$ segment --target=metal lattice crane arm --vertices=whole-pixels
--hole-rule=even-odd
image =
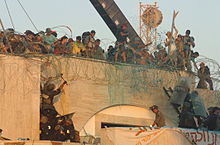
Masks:
[[[127,24],[128,28],[128,32],[129,34],[128,39],[129,37],[130,41],[134,40],[136,38],[140,38],[139,36],[132,26],[123,13],[114,1],[115,0],[90,0],[90,1],[102,18],[112,32],[117,39],[118,37],[118,36],[117,32],[121,25],[123,24]],[[144,45],[145,44],[141,41],[142,44],[140,45]]]

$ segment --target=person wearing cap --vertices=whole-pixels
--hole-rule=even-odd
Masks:
[[[46,31],[46,35],[44,37],[44,42],[47,44],[51,45],[58,40],[57,39],[52,33],[54,32],[49,28],[47,28]]]
[[[198,71],[198,75],[199,79],[200,79],[198,84],[197,87],[197,88],[206,89],[207,89],[207,86],[206,81],[209,85],[210,90],[213,90],[213,84],[210,74],[210,70],[208,66],[207,67],[203,61],[201,64],[200,62],[200,67]]]
[[[155,115],[155,119],[152,125],[154,128],[154,126],[161,127],[165,126],[166,124],[165,123],[165,119],[163,114],[159,111],[159,107],[156,105],[151,106],[149,109],[152,110],[153,114],[154,112],[156,116]]]
[[[52,45],[58,40],[52,33],[54,32],[49,28],[47,28],[46,31],[46,35],[43,36],[44,43],[48,48],[49,52],[53,52],[53,50]]]

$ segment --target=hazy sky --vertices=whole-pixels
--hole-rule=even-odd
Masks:
[[[220,46],[219,48],[220,37],[217,35],[220,34],[220,0],[157,0],[159,6],[164,18],[162,23],[159,27],[159,30],[164,32],[170,30],[173,10],[179,11],[179,14],[176,20],[176,25],[182,35],[186,29],[190,29],[193,37],[194,36],[196,43],[196,51],[199,51],[203,55],[215,59],[220,63]],[[82,32],[94,29],[97,31],[97,37],[104,40],[107,43],[115,40],[115,38],[89,1],[90,0],[20,0],[33,20],[39,30],[44,30],[48,27],[53,27],[59,25],[68,25],[73,31],[73,37],[80,35]],[[16,0],[7,0],[13,19],[17,31],[23,32],[27,29],[35,30]],[[118,5],[124,13],[136,30],[138,30],[138,9],[140,0],[115,0]],[[3,21],[5,27],[11,27],[11,23],[4,4],[4,0],[0,0],[0,17]],[[142,0],[142,2],[146,2],[149,4],[153,4],[156,0]],[[68,32],[66,29],[56,29],[61,33]]]

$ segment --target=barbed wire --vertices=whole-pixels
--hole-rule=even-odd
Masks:
[[[151,87],[159,87],[168,85],[175,84],[175,80],[180,76],[179,70],[174,67],[170,66],[163,66],[163,67],[153,64],[146,66],[131,64],[123,64],[119,63],[113,64],[109,62],[103,60],[99,60],[79,57],[73,56],[56,56],[52,55],[32,54],[15,55],[9,54],[11,56],[18,56],[26,58],[26,59],[34,61],[41,64],[41,80],[45,80],[46,78],[59,76],[60,74],[65,72],[65,74],[69,81],[75,81],[79,79],[87,80],[91,80],[97,82],[102,81],[107,81],[111,85],[119,84],[123,82],[129,81],[130,85],[129,87],[135,92],[139,90],[146,90],[146,86]],[[215,90],[220,90],[219,83],[220,85],[220,66],[215,60],[202,56],[197,61],[197,65],[201,62],[205,62],[211,69],[211,76],[214,82]],[[168,79],[166,75],[162,75],[161,71],[167,72],[172,75]],[[193,75],[197,76],[197,72],[195,69]],[[100,62],[95,65],[90,64],[95,62]],[[8,56],[2,54],[0,58]],[[198,77],[195,81],[198,82]],[[60,81],[55,82],[59,83]]]

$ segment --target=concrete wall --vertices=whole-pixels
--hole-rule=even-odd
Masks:
[[[157,104],[165,115],[166,119],[170,126],[177,126],[178,120],[177,115],[173,108],[170,104],[167,97],[161,87],[174,87],[179,77],[183,76],[186,77],[190,77],[194,80],[194,77],[184,72],[160,70],[161,69],[155,69],[139,66],[116,64],[115,65],[106,63],[101,61],[81,59],[76,58],[72,59],[59,57],[55,59],[50,57],[50,60],[55,67],[56,68],[60,68],[58,73],[63,73],[64,78],[68,81],[69,85],[65,87],[64,92],[60,99],[61,101],[56,104],[58,110],[65,113],[76,112],[73,118],[77,129],[80,130],[85,126],[88,120],[99,112],[110,107],[120,105],[133,105],[138,107],[147,108],[153,104]],[[220,94],[216,92],[204,90],[198,90],[204,98],[207,107],[212,106],[214,101],[216,106],[220,106],[220,101],[216,101],[216,100]],[[194,88],[195,84],[192,80],[192,89]],[[46,68],[53,72],[58,72],[50,69],[53,68]],[[42,73],[45,74],[44,69],[42,69]]]
[[[20,57],[8,56],[1,55],[0,58],[0,128],[3,129],[3,135],[8,138],[15,139],[21,137],[25,138],[38,139],[39,137],[39,118],[40,90],[39,92],[40,86],[40,63],[37,61],[29,59],[25,59]]]
[[[54,82],[58,87],[63,80],[58,77],[63,72],[63,77],[68,81],[68,85],[64,89],[63,93],[57,97],[55,105],[60,114],[76,112],[73,118],[77,130],[81,130],[85,125],[89,119],[99,112],[110,107],[120,105],[131,105],[139,107],[146,108],[153,104],[157,104],[165,115],[168,122],[171,122],[171,126],[177,126],[177,115],[170,105],[167,97],[162,90],[162,86],[173,87],[180,76],[189,76],[187,73],[174,71],[168,71],[156,69],[152,69],[140,66],[124,65],[119,64],[114,65],[99,61],[93,60],[75,58],[53,57],[42,57],[38,59],[17,57],[13,56],[0,56],[0,73],[1,77],[0,84],[0,91],[1,95],[0,100],[0,128],[3,128],[5,136],[10,138],[27,137],[34,139],[38,139],[39,135],[39,117],[40,95],[40,79],[43,84],[48,77],[55,77]],[[219,94],[214,92],[215,96],[213,98],[213,92],[208,92],[201,90],[206,98],[205,100],[208,106],[215,102],[218,106],[220,101],[215,101]]]
[[[63,95],[61,95],[60,99],[62,101],[55,104],[60,113],[65,113],[76,112],[73,118],[77,129],[80,130],[84,127],[88,120],[97,113],[102,110],[112,106],[123,105],[132,105],[144,108],[147,108],[153,104],[159,105],[162,111],[166,116],[167,121],[171,122],[171,126],[177,126],[177,115],[173,109],[170,105],[167,97],[164,93],[162,87],[164,86],[169,87],[173,87],[180,76],[190,76],[186,73],[182,72],[160,70],[158,69],[151,69],[144,67],[140,66],[124,65],[114,65],[98,61],[85,60],[74,58],[76,59],[72,59],[59,57],[57,58],[50,58],[51,66],[49,67],[45,64],[42,65],[42,75],[47,76],[50,72],[50,75],[55,76],[60,73],[64,73],[63,77],[67,80],[69,85],[65,87]],[[53,69],[55,68],[59,68],[59,72]]]

